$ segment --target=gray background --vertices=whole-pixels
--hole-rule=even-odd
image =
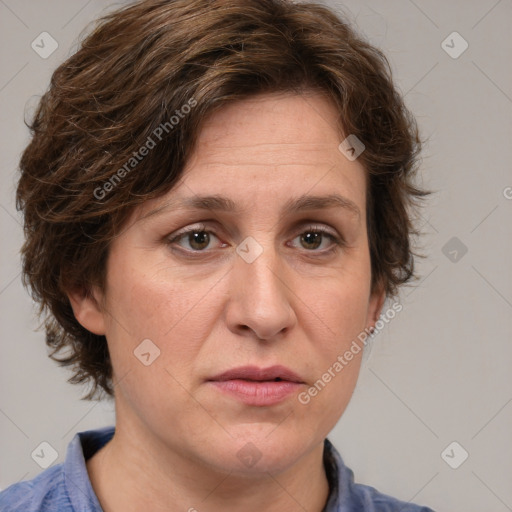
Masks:
[[[427,139],[421,173],[422,184],[437,191],[422,214],[426,259],[419,262],[420,282],[402,291],[403,311],[379,334],[362,373],[352,403],[330,436],[359,481],[406,500],[427,504],[438,511],[512,511],[512,375],[512,272],[510,262],[512,243],[512,87],[510,59],[512,52],[512,0],[426,1],[397,0],[384,3],[379,0],[326,2],[345,13],[373,43],[383,48],[393,67],[395,79],[419,121],[423,136]],[[114,5],[107,0],[49,0],[42,2],[23,0],[0,0],[1,189],[0,194],[1,257],[0,274],[1,383],[0,390],[0,488],[42,472],[30,454],[44,440],[58,451],[57,463],[63,460],[67,444],[76,432],[114,423],[112,402],[80,402],[81,390],[65,383],[69,374],[47,358],[43,334],[34,330],[37,325],[30,299],[21,284],[18,250],[22,242],[20,219],[13,202],[17,162],[29,135],[22,119],[47,87],[52,70],[74,51],[78,34],[97,16]],[[30,46],[42,31],[48,31],[60,47],[44,60]],[[470,46],[457,58],[452,58],[440,44],[456,30]],[[470,456],[458,469],[452,469],[440,455],[453,440],[461,446],[447,452],[451,465],[460,462],[463,448]],[[460,51],[462,41],[453,36],[446,41],[452,53]]]

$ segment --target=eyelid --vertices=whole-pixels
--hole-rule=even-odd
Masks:
[[[308,231],[317,232],[327,235],[338,241],[340,245],[346,243],[345,237],[336,229],[322,223],[318,223],[318,221],[302,221],[298,227],[295,231],[298,235]]]
[[[204,231],[209,232],[207,226],[203,223],[199,223],[197,224],[191,225],[177,231],[177,232],[167,236],[166,238],[167,238],[171,241],[172,241],[190,232],[194,231]]]
[[[297,232],[300,234],[307,231],[320,232],[331,235],[335,237],[339,236],[335,230],[331,229],[325,225],[312,222],[307,222],[301,224],[299,227]]]

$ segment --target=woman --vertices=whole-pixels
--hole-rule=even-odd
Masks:
[[[73,383],[92,383],[88,399],[103,391],[115,398],[116,426],[78,434],[69,446],[65,463],[46,470],[32,481],[14,484],[2,494],[2,510],[187,511],[247,510],[254,511],[427,511],[431,509],[405,503],[353,482],[352,474],[326,437],[344,412],[356,384],[364,346],[383,309],[384,301],[413,276],[410,207],[426,193],[413,185],[419,142],[416,126],[393,85],[385,58],[325,6],[279,0],[159,0],[140,2],[107,16],[83,43],[80,50],[57,69],[32,123],[33,137],[22,157],[17,199],[25,217],[24,277],[44,311],[47,342],[55,359],[74,368]]]

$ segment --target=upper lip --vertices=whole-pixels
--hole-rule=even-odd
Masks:
[[[223,381],[239,379],[257,381],[273,381],[277,379],[292,382],[303,383],[303,380],[295,373],[291,370],[281,365],[276,365],[265,368],[261,368],[254,366],[244,366],[231,369],[221,373],[209,379],[213,381]]]

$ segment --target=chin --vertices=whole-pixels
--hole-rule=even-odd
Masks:
[[[228,441],[225,453],[219,454],[221,459],[229,465],[229,470],[242,474],[252,475],[270,472],[274,474],[285,471],[291,467],[314,446],[313,438],[306,439],[282,425],[243,424],[242,428],[230,430],[230,434],[235,430],[232,440]]]

